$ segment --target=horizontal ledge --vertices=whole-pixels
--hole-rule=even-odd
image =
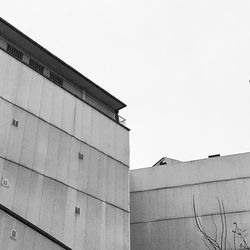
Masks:
[[[166,221],[180,220],[189,219],[194,219],[194,218],[193,214],[192,216],[185,216],[181,217],[167,218],[160,219],[145,221],[137,222],[133,222],[129,223],[132,224],[130,225],[137,224],[152,223]],[[226,216],[227,215],[242,213],[250,213],[250,210],[241,210],[239,211],[225,212]],[[198,215],[198,217],[204,217],[215,216],[219,216],[222,214],[218,213],[210,213],[212,214],[208,214]]]
[[[214,180],[201,182],[186,184],[171,186],[157,188],[151,189],[140,190],[132,191],[131,190],[130,194],[146,192],[156,191],[160,190],[169,189],[180,188],[192,186],[208,184],[214,183],[225,182],[231,181],[238,180],[250,179],[250,176],[244,176],[240,177],[226,179]]]
[[[116,159],[110,155],[109,155],[106,153],[89,144],[84,141],[81,140],[73,135],[51,123],[50,123],[42,118],[25,109],[14,103],[8,100],[1,96],[0,97],[1,99],[20,109],[29,114],[50,125],[66,134],[90,147],[105,155],[110,158],[120,163],[124,166],[128,168],[130,167],[121,161],[117,159]]]
[[[72,250],[71,248],[67,246],[63,243],[55,238],[50,234],[46,232],[32,223],[22,217],[6,207],[4,205],[0,204],[0,210],[1,210],[7,214],[21,222],[35,231],[39,233],[48,239],[67,250]]]
[[[37,174],[50,179],[50,180],[54,181],[79,192],[94,199],[107,204],[124,212],[129,213],[130,213],[129,211],[125,209],[115,205],[109,202],[103,200],[95,196],[83,191],[69,185],[59,180],[58,180],[46,175],[39,172],[24,165],[22,165],[14,161],[8,159],[0,155],[0,158],[7,161],[31,171]]]

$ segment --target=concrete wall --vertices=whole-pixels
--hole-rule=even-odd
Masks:
[[[129,152],[128,131],[121,126],[99,112],[48,80],[17,60],[0,50],[0,96],[14,104],[30,112],[40,118],[62,130],[94,147],[126,165],[129,165]]]
[[[42,250],[46,249],[51,250],[63,250],[64,248],[59,246],[55,243],[34,230],[12,217],[0,210],[0,249],[9,250]],[[17,238],[15,240],[10,237],[12,229],[16,230],[17,234]]]
[[[223,200],[227,216],[228,239],[232,246],[233,235],[232,231],[234,227],[233,223],[237,222],[239,226],[250,231],[250,153],[179,163],[168,166],[161,166],[131,171],[131,249],[136,250],[152,250],[167,249],[172,250],[183,249],[198,250],[207,249],[201,239],[201,235],[198,231],[194,221],[192,201],[194,195],[195,197],[197,210],[201,218],[202,223],[207,232],[214,237],[214,225],[210,215],[214,213],[214,220],[218,227],[218,235],[220,235],[220,222],[219,209],[216,197]]]
[[[128,131],[110,119],[73,96],[4,52],[0,50],[0,176],[9,181],[9,188],[0,186],[0,203],[4,205],[74,249],[129,249],[129,187],[128,183],[129,147]],[[80,207],[80,215],[75,215],[75,206]],[[18,121],[18,128],[12,125],[13,118]],[[83,159],[79,159],[79,153],[83,154]]]
[[[43,230],[47,232],[74,249],[83,249],[84,245],[88,249],[128,249],[129,239],[129,217],[128,212],[114,206],[62,183],[45,176],[27,168],[25,168],[7,160],[0,158],[0,176],[9,180],[9,188],[1,186],[0,191],[0,196],[1,204],[23,217]],[[80,207],[80,215],[75,215],[75,205]]]

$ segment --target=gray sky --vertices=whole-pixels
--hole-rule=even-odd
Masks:
[[[119,113],[127,119],[127,125],[130,129],[131,169],[151,166],[163,156],[185,161],[194,159],[203,158],[215,153],[230,154],[250,151],[250,59],[250,0],[244,0],[132,0],[112,0],[50,1],[46,0],[40,1],[29,0],[1,2],[1,16],[43,46],[120,99],[129,106]]]

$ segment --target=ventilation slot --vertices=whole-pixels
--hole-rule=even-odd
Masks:
[[[32,59],[30,59],[29,64],[30,67],[36,71],[41,74],[43,74],[44,70],[44,66]]]
[[[50,79],[58,85],[62,87],[63,85],[63,79],[54,73],[52,72],[50,72]]]
[[[23,57],[23,53],[16,48],[9,44],[7,46],[7,52],[11,55],[17,59],[22,61]]]
[[[16,127],[18,127],[18,121],[14,119],[12,121],[12,125]]]
[[[80,212],[80,207],[76,206],[75,209],[75,214],[78,214],[79,216]]]
[[[1,182],[1,186],[6,187],[4,188],[9,188],[9,180],[6,178],[2,177]]]
[[[79,152],[78,156],[80,160],[83,160],[83,154]]]
[[[10,237],[14,240],[18,239],[17,238],[17,231],[15,229],[11,229],[11,232]]]

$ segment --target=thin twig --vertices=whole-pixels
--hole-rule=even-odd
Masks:
[[[204,228],[203,228],[197,213],[195,203],[194,194],[193,196],[193,207],[195,220],[197,227],[202,234],[207,240],[210,244],[215,250],[220,249],[221,249],[216,241],[213,240],[215,239],[213,239],[205,232]]]
[[[206,241],[206,237],[205,239],[203,235],[202,239],[204,243],[209,250],[211,250],[211,249]]]
[[[217,226],[214,220],[214,218],[212,214],[211,213],[212,220],[215,227],[215,239],[213,240],[217,241]]]
[[[234,242],[234,250],[238,250],[236,248],[236,230],[237,224],[235,221],[235,225],[234,236],[233,240]]]
[[[225,250],[226,250],[227,235],[227,223],[225,211],[223,200],[222,202],[221,200],[223,213],[224,219],[225,231],[224,242],[224,246]]]
[[[203,237],[207,239],[207,240],[215,250],[219,247],[218,246],[217,242],[216,242],[208,235],[207,234],[202,226],[202,225],[198,216],[196,214],[195,217],[196,224],[200,232],[202,233]]]
[[[218,202],[220,212],[221,226],[222,230],[221,235],[221,242],[220,243],[221,249],[223,249],[223,245],[224,233],[224,223],[222,214],[222,210],[220,202],[217,196],[216,198]]]

